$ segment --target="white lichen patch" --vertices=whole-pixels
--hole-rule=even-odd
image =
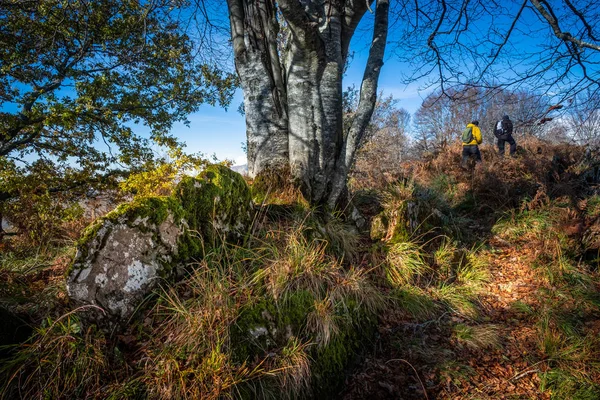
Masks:
[[[142,264],[139,260],[135,260],[132,264],[128,266],[127,270],[128,274],[128,278],[123,289],[124,292],[129,293],[138,291],[149,284],[153,279],[156,279],[156,266],[151,264]]]
[[[101,287],[104,287],[106,284],[108,280],[107,277],[107,275],[103,273],[96,275],[95,280],[94,280],[97,285]]]
[[[79,303],[96,305],[104,308],[108,315],[120,318],[128,318],[138,305],[155,285],[159,277],[165,275],[164,268],[169,268],[172,255],[176,250],[178,241],[184,229],[176,224],[172,215],[169,215],[163,223],[158,227],[148,222],[148,218],[136,218],[132,224],[124,220],[116,223],[107,220],[79,251],[74,263],[74,267],[67,280],[67,288],[70,298]]]
[[[87,298],[88,296],[88,290],[86,285],[78,284],[70,284],[72,285],[67,285],[67,292],[70,298],[80,299]]]
[[[260,338],[258,337],[264,336],[268,334],[268,331],[266,327],[260,326],[258,326],[249,330],[249,334],[255,339]]]

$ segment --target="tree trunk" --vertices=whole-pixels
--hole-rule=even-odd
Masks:
[[[374,108],[387,31],[389,0],[377,0],[373,41],[363,80],[358,111],[349,132],[344,132],[342,112],[342,76],[348,53],[349,44],[356,27],[372,0],[327,0],[319,4],[294,0],[263,0],[228,0],[236,66],[242,84],[247,125],[249,172],[253,176],[272,166],[287,166],[303,194],[311,204],[336,208],[345,192],[347,176]],[[279,27],[276,6],[285,21],[287,38],[278,37]],[[278,40],[286,46],[278,51]]]
[[[279,169],[288,165],[288,126],[286,96],[280,62],[277,52],[277,23],[275,19],[275,7],[270,0],[228,0],[233,47],[236,67],[244,94],[244,108],[246,120],[248,170],[251,178],[268,169]]]
[[[288,94],[290,165],[292,175],[299,183],[305,197],[313,204],[320,204],[325,201],[329,192],[337,158],[343,142],[342,119],[342,74],[345,60],[341,57],[341,25],[339,9],[331,8],[328,20],[316,29],[312,30],[292,24],[289,50],[286,61],[286,68],[288,79]]]

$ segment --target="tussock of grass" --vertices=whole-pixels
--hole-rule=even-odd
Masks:
[[[493,226],[492,231],[495,234],[506,240],[513,241],[525,241],[540,238],[552,226],[551,216],[548,210],[537,210],[517,212],[511,212],[501,219]]]
[[[219,398],[228,393],[238,385],[259,376],[266,371],[260,367],[252,367],[232,361],[229,327],[237,316],[239,304],[239,296],[242,292],[235,280],[235,272],[225,268],[217,268],[205,263],[197,266],[189,277],[179,285],[164,291],[155,311],[163,320],[153,333],[147,351],[149,360],[144,365],[143,380],[150,395],[162,398]]]
[[[459,248],[456,243],[445,240],[433,251],[432,258],[426,254],[423,247],[413,242],[407,242],[392,244],[387,254],[386,275],[388,281],[392,287],[396,288],[393,295],[395,302],[416,318],[420,319],[424,316],[432,314],[436,303],[458,314],[472,318],[476,317],[478,313],[477,299],[483,285],[488,279],[488,260],[476,249],[470,250]],[[429,260],[433,265],[427,264]]]
[[[483,283],[489,280],[488,268],[489,266],[488,260],[477,250],[472,250],[466,254],[466,262],[461,263],[458,265],[456,273],[457,281],[470,288],[474,293],[481,289]]]
[[[424,275],[428,268],[423,256],[423,250],[420,246],[413,242],[403,242],[392,245],[387,254],[387,262],[386,271],[387,277],[390,283],[395,286],[401,286],[410,283],[418,282],[420,278]]]
[[[337,216],[333,216],[326,221],[322,228],[322,232],[327,244],[326,248],[332,254],[344,260],[351,261],[355,260],[358,254],[360,237],[357,228]]]
[[[459,324],[454,327],[454,333],[459,343],[465,346],[476,350],[480,349],[495,348],[499,347],[500,343],[500,340],[498,332],[498,326],[493,324],[479,325],[471,326],[463,324]]]
[[[534,313],[534,309],[528,304],[524,302],[520,301],[516,301],[511,304],[511,309],[514,311],[527,317],[532,316]]]
[[[448,308],[457,314],[471,318],[476,318],[478,315],[477,297],[471,288],[464,286],[459,286],[443,283],[440,287],[432,290],[432,295]]]
[[[329,298],[326,298],[320,301],[315,300],[314,305],[314,310],[308,315],[307,322],[307,329],[315,334],[316,341],[320,347],[328,345],[331,338],[339,332],[340,317],[335,313],[335,306]]]
[[[300,232],[296,231],[289,235],[283,249],[271,245],[267,250],[269,252],[267,266],[255,272],[253,282],[255,284],[263,284],[269,294],[278,299],[288,292],[300,289],[308,290],[317,297],[322,296],[326,290],[328,283],[335,279],[333,272],[342,268],[335,261],[329,258],[325,252],[326,244],[322,241],[310,241]]]
[[[457,243],[453,242],[449,240],[444,240],[441,244],[433,253],[434,261],[438,268],[440,274],[445,276],[449,278],[453,275],[453,268],[457,261]],[[462,254],[458,256],[460,262],[463,257]]]
[[[566,371],[561,369],[553,369],[549,371],[540,373],[540,390],[551,392],[551,399],[560,400],[564,399],[583,400],[596,400],[600,399],[600,384],[592,379],[587,374],[570,371]]]
[[[0,377],[3,377],[0,394],[1,399],[24,398],[36,398],[40,397],[57,399],[62,398],[94,398],[100,396],[100,384],[104,377],[114,375],[109,366],[109,349],[106,337],[93,326],[86,329],[73,313],[69,313],[55,320],[48,318],[36,331],[29,343],[25,344],[9,359],[4,361],[0,367]]]
[[[286,345],[282,350],[277,361],[279,367],[276,371],[281,387],[285,389],[287,395],[291,398],[297,398],[307,394],[310,390],[311,376],[311,370],[308,352],[309,343],[301,343],[299,339],[292,336]]]

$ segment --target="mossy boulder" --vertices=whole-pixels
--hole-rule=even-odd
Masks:
[[[371,223],[370,234],[372,240],[381,240],[396,243],[404,242],[418,236],[434,236],[445,233],[451,229],[452,217],[450,208],[446,202],[433,191],[416,186],[410,190],[410,195],[394,199],[386,204],[383,211],[372,219]]]
[[[250,189],[241,175],[222,165],[211,165],[196,177],[186,177],[176,187],[174,195],[181,204],[185,211],[190,230],[194,231],[201,235],[205,243],[213,244],[219,236],[230,241],[238,241],[246,235],[253,218],[253,206]]]
[[[319,339],[316,333],[307,328],[307,321],[315,309],[315,297],[308,291],[300,290],[288,294],[285,299],[278,301],[268,296],[263,297],[260,301],[243,307],[236,322],[232,327],[232,342],[236,361],[240,363],[276,356],[292,340],[312,344],[307,347],[310,364],[308,380],[310,384],[306,391],[301,394],[299,398],[335,398],[339,392],[351,366],[376,333],[376,319],[374,315],[368,314],[356,301],[349,300],[335,313],[339,328],[325,344]],[[261,384],[273,386],[269,390],[275,393],[279,391],[282,398],[290,397],[284,391],[290,388],[280,388],[278,380],[271,382],[265,382]]]
[[[87,228],[79,242],[77,254],[71,268],[67,273],[67,292],[76,305],[92,305],[88,314],[97,317],[107,316],[109,320],[126,321],[159,282],[172,280],[179,265],[184,265],[203,256],[208,249],[220,240],[239,241],[248,230],[253,217],[253,206],[248,186],[240,175],[221,165],[211,165],[196,177],[186,177],[180,182],[171,196],[142,198],[120,206]],[[93,311],[102,308],[103,313]]]
[[[87,228],[78,245],[78,250],[73,264],[67,275],[67,290],[70,297],[76,304],[97,306],[103,309],[107,316],[122,320],[129,318],[136,308],[145,297],[158,283],[161,278],[168,278],[172,276],[174,268],[174,259],[178,254],[178,242],[185,232],[186,223],[181,205],[172,197],[149,197],[122,205]]]

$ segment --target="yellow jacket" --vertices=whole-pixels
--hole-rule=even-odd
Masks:
[[[478,145],[482,143],[482,139],[481,132],[479,127],[473,124],[469,123],[466,128],[471,127],[472,129],[473,140],[471,142],[467,143],[463,143],[463,146],[468,145]]]

